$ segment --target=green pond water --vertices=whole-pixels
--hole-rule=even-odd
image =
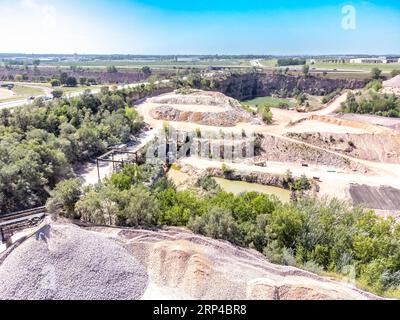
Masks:
[[[290,202],[290,195],[291,195],[290,191],[277,187],[261,185],[261,184],[243,182],[241,181],[235,181],[214,177],[215,180],[220,186],[224,191],[229,192],[235,194],[239,194],[245,192],[257,192],[271,195],[275,195],[280,200],[284,203]]]

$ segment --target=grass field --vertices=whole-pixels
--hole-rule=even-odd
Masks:
[[[64,92],[65,94],[70,93],[78,92],[82,92],[86,90],[93,90],[101,88],[103,86],[97,85],[93,85],[95,86],[86,86],[68,87],[56,87],[52,89],[56,90],[60,90]]]
[[[400,69],[400,64],[398,63],[382,64],[366,64],[344,63],[326,63],[318,62],[318,61],[314,64],[310,66],[314,68],[325,69],[335,69],[339,70],[341,69],[358,70],[370,72],[372,69],[376,67],[386,73],[390,73],[392,71],[396,69]]]
[[[14,96],[3,99],[0,99],[0,102],[9,102],[19,100],[33,96],[43,95],[44,93],[42,90],[34,88],[17,85],[16,84],[12,90],[15,94]]]
[[[270,59],[268,60],[261,60],[260,63],[265,67],[267,67],[271,68],[275,67],[277,63],[277,59]]]
[[[347,70],[354,71],[369,72],[376,67],[380,69],[385,73],[389,73],[396,69],[400,70],[400,63],[378,64],[367,64],[345,63],[326,63],[317,61],[313,64],[308,63],[312,71],[313,68],[317,69],[336,70],[340,71],[341,70]],[[276,67],[277,61],[276,59],[272,59],[268,60],[261,60],[262,65],[268,68],[272,68]],[[302,66],[288,66],[289,69],[300,70],[302,69]],[[285,66],[280,68],[286,68]]]
[[[18,96],[23,97],[33,96],[42,95],[43,93],[43,91],[39,89],[29,87],[21,86],[16,85],[13,89],[13,90]]]
[[[266,97],[260,97],[250,100],[244,101],[242,102],[251,106],[258,106],[262,105],[267,104],[272,107],[278,107],[280,103],[286,103],[290,106],[288,107],[293,107],[297,106],[295,101],[290,99],[279,98],[268,96],[264,96]]]

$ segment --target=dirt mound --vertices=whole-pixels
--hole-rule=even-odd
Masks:
[[[199,236],[185,230],[173,228],[173,229],[155,232],[142,230],[123,230],[118,234],[127,240],[133,254],[141,257],[146,256],[146,263],[151,283],[143,298],[148,299],[171,299],[171,297],[178,299],[186,298],[197,299],[262,299],[275,300],[312,299],[371,299],[376,297],[344,284],[327,280],[305,271],[291,267],[279,266],[267,262],[263,255],[253,250],[239,248],[226,242],[220,241]]]
[[[339,114],[334,117],[341,119],[348,120],[353,122],[355,121],[359,123],[365,123],[370,124],[376,126],[380,126],[389,128],[395,130],[399,130],[400,126],[400,119],[398,118],[391,118],[380,116],[371,115],[351,114]]]
[[[368,208],[380,210],[400,210],[400,190],[392,187],[387,186],[373,187],[365,185],[352,184],[350,187],[350,193],[353,200],[354,205],[366,205]]]
[[[183,94],[178,91],[149,99],[149,102],[152,103],[174,105],[201,105],[206,106],[231,107],[240,107],[240,103],[236,100],[232,98],[228,97],[221,93],[217,92],[193,90],[189,93]]]
[[[110,240],[106,236],[81,229],[75,226],[51,224],[47,225],[19,246],[8,256],[0,267],[0,299],[57,300],[81,300],[138,299],[143,295],[148,281],[144,267],[120,245],[114,240]]]
[[[397,75],[391,79],[383,82],[383,86],[386,87],[392,88],[396,88],[400,89],[400,75]]]
[[[253,250],[240,248],[225,242],[198,236],[184,229],[174,228],[156,231],[85,226],[86,230],[75,226],[51,224],[47,228],[45,240],[33,237],[27,240],[11,252],[0,267],[0,299],[140,299],[267,299],[276,300],[313,299],[378,299],[378,297],[355,288],[345,283],[335,282],[296,268],[276,265],[267,262],[263,255]],[[55,272],[54,288],[45,283],[49,270]]]
[[[175,91],[174,93],[170,93],[149,99],[146,102],[151,109],[150,113],[151,117],[157,120],[198,123],[196,124],[204,125],[226,127],[232,127],[240,123],[252,123],[261,124],[261,121],[242,109],[240,103],[236,100],[217,92],[194,91],[185,94]]]
[[[329,116],[312,115],[309,120],[316,120],[318,121],[336,125],[339,126],[348,127],[357,129],[361,129],[371,133],[389,133],[392,131],[388,129],[383,127],[379,127],[373,124],[365,123],[357,121],[344,119],[339,116],[335,117]]]
[[[196,123],[203,125],[213,126],[228,127],[232,127],[239,123],[244,122],[252,122],[254,119],[249,115],[237,110],[231,110],[223,112],[205,112],[183,111],[170,106],[162,106],[157,108],[153,109],[151,114],[153,118],[158,120],[173,121],[187,122]]]

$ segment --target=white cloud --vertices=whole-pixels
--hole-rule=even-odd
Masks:
[[[41,19],[41,25],[44,31],[50,28],[55,28],[57,25],[57,12],[56,8],[52,5],[47,3],[43,4],[39,3],[35,0],[22,0],[21,2],[21,6],[28,9],[32,10],[34,14],[40,17]]]

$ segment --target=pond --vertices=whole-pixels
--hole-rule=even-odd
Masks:
[[[284,203],[290,202],[290,195],[291,195],[290,191],[282,188],[272,186],[268,186],[255,183],[251,183],[240,181],[235,181],[214,177],[215,180],[220,186],[224,191],[236,194],[239,194],[245,192],[257,192],[266,194],[271,195],[275,195],[278,199]]]

